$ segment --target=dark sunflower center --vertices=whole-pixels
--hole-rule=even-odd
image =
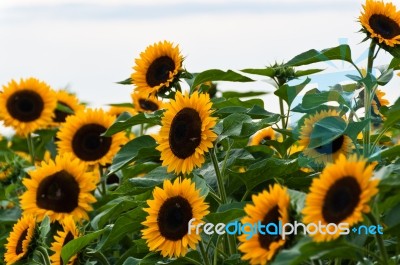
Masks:
[[[360,200],[361,190],[360,186],[355,178],[348,176],[350,177],[345,177],[338,180],[330,187],[324,199],[322,211],[322,215],[326,222],[331,223],[339,223],[346,218],[351,215],[358,204]]]
[[[108,176],[106,180],[106,184],[110,184],[108,185],[114,184],[118,184],[120,180],[119,181],[119,177],[115,174],[111,174],[113,175]]]
[[[192,208],[189,202],[184,198],[180,196],[176,196],[168,199],[161,206],[158,214],[157,221],[160,233],[163,237],[167,239],[172,241],[176,241],[181,239],[187,234],[188,228],[187,230],[188,222],[193,218]]]
[[[316,147],[315,149],[318,153],[323,154],[333,154],[337,152],[337,151],[341,149],[344,141],[344,136],[342,135],[340,136],[331,142],[327,144],[320,146]]]
[[[369,25],[370,25],[374,32],[380,35],[384,38],[387,39],[391,39],[399,35],[400,35],[400,25],[390,18],[384,15],[380,14],[375,14],[370,17],[369,21]]]
[[[73,211],[78,205],[78,201],[80,190],[79,185],[73,176],[71,176],[67,171],[62,170],[47,177],[40,182],[37,190],[36,199],[36,203],[40,208],[50,210],[57,212],[69,213]]]
[[[66,119],[70,114],[57,109],[53,112],[55,113],[55,117],[53,119],[54,122],[56,122],[60,123],[65,122]],[[58,104],[59,104],[65,107],[70,108],[72,108],[65,103],[58,100]]]
[[[101,158],[109,152],[112,142],[112,137],[104,137],[100,135],[106,131],[106,129],[104,126],[97,124],[86,124],[77,130],[77,131],[73,137],[72,143],[72,147],[74,154],[82,160],[87,161],[93,161]]]
[[[141,108],[147,111],[154,111],[158,110],[159,106],[155,103],[149,100],[143,99],[139,99],[139,104]]]
[[[151,87],[157,86],[167,81],[169,77],[169,73],[175,69],[175,63],[173,59],[168,56],[163,56],[154,60],[149,67],[146,74],[146,80],[147,84]]]
[[[13,93],[7,100],[6,107],[9,114],[15,119],[24,122],[30,122],[36,120],[40,117],[42,112],[44,108],[44,104],[43,100],[39,94],[33,91],[29,90],[24,90]]]
[[[16,247],[16,255],[18,255],[22,253],[23,253],[23,241],[25,240],[28,233],[28,228],[23,231],[18,239],[18,241]]]
[[[263,225],[267,225],[270,223],[274,223],[278,228],[279,224],[279,218],[281,217],[279,213],[279,208],[280,207],[276,206],[273,208],[265,215],[263,221],[262,219],[262,223]],[[272,242],[280,240],[280,235],[270,235],[266,232],[265,235],[259,234],[258,236],[258,240],[261,247],[269,251],[269,247]],[[273,232],[277,232],[279,231],[275,231]]]
[[[172,122],[170,131],[169,136],[169,142],[171,150],[175,156],[181,159],[184,159],[192,155],[201,142],[201,126],[202,124],[201,119],[197,111],[191,108],[184,108],[176,114]]]
[[[62,246],[64,246],[69,242],[74,239],[74,237],[72,233],[70,232],[68,232],[65,238]],[[60,254],[60,264],[62,265],[64,264],[62,259]]]

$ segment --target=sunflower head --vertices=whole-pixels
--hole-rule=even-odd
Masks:
[[[176,257],[185,256],[189,248],[196,249],[196,245],[201,239],[200,235],[193,232],[188,233],[188,224],[191,219],[195,218],[193,225],[201,224],[203,217],[209,213],[208,206],[204,201],[204,197],[201,197],[199,191],[191,181],[190,179],[183,179],[177,178],[173,183],[169,180],[165,180],[163,184],[163,188],[156,187],[153,192],[153,200],[146,201],[150,208],[143,209],[149,214],[142,224],[146,227],[142,231],[142,238],[146,240],[148,246],[151,251],[161,251],[162,256]]]
[[[29,251],[29,247],[33,241],[36,226],[36,222],[35,218],[31,215],[23,215],[13,227],[13,229],[7,239],[8,243],[4,246],[6,251],[4,255],[4,260],[5,258],[6,265],[11,265],[25,257],[26,257]]]
[[[299,145],[304,148],[303,154],[307,156],[313,158],[317,164],[324,164],[335,161],[339,156],[341,154],[345,154],[346,156],[351,153],[353,147],[351,139],[346,135],[341,135],[335,139],[328,143],[323,145],[312,148],[308,147],[312,139],[312,135],[314,128],[315,123],[316,123],[327,117],[340,117],[338,111],[331,109],[329,110],[323,110],[312,115],[304,119],[304,123],[300,130],[300,134]]]
[[[370,212],[369,201],[378,191],[378,187],[379,180],[372,178],[374,165],[368,165],[366,161],[353,156],[348,159],[342,154],[335,163],[327,165],[319,177],[313,180],[309,193],[306,198],[305,207],[302,212],[304,217],[303,220],[306,224],[321,222],[321,224],[326,226],[331,223],[336,224],[347,224],[349,227],[363,220],[362,214]],[[328,241],[336,239],[340,236],[340,231],[331,229],[329,227],[322,228],[324,233],[317,231],[313,236],[314,241]]]
[[[64,264],[61,257],[61,251],[63,247],[64,246],[69,242],[74,239],[78,238],[80,235],[79,230],[78,230],[74,221],[71,217],[67,217],[69,218],[66,218],[61,222],[62,226],[62,231],[57,231],[57,235],[54,236],[54,241],[51,245],[51,249],[54,253],[50,258],[51,261],[53,265],[62,265]],[[67,264],[75,264],[76,258],[77,260],[77,255],[73,255],[75,256],[71,257]]]
[[[74,113],[81,111],[85,108],[85,106],[79,102],[78,98],[73,94],[65,90],[60,90],[56,92],[57,104],[61,105],[63,107],[67,108]],[[64,110],[55,109],[54,112],[53,122],[52,126],[59,126],[64,122],[65,122],[67,117],[71,115],[71,113],[63,111]]]
[[[162,126],[157,140],[159,144],[157,148],[161,153],[162,166],[167,166],[167,172],[175,171],[178,175],[179,173],[188,174],[197,166],[198,167],[205,162],[204,154],[213,146],[213,141],[218,137],[212,130],[216,123],[216,117],[210,117],[212,104],[208,94],[200,94],[196,92],[189,96],[188,93],[184,95],[177,91],[175,99],[170,101],[166,108],[167,109],[162,119]]]
[[[159,92],[164,92],[172,87],[174,83],[179,81],[179,74],[183,71],[182,66],[183,58],[180,53],[178,45],[174,46],[172,42],[164,41],[153,44],[147,47],[145,51],[140,54],[140,58],[136,59],[135,62],[134,71],[131,77],[136,88],[136,90],[144,95],[151,95],[156,96]]]
[[[137,112],[141,112],[150,113],[158,110],[163,108],[163,102],[157,99],[157,97],[145,95],[137,92],[133,92],[131,95],[134,107]]]
[[[110,137],[101,136],[113,123],[115,120],[115,116],[109,115],[102,110],[85,109],[87,110],[80,112],[73,116],[69,116],[57,134],[58,142],[57,142],[59,154],[69,153],[89,165],[99,164],[104,165],[111,162],[113,157],[118,151],[122,145],[126,142],[126,138],[123,132],[117,133]]]
[[[47,214],[51,221],[62,220],[70,215],[76,220],[89,219],[87,212],[92,210],[91,204],[97,201],[92,193],[96,188],[97,180],[94,174],[87,171],[87,166],[78,159],[74,158],[72,154],[67,153],[47,162],[42,162],[41,166],[29,173],[30,177],[23,180],[23,183],[27,190],[21,197],[21,207],[26,214],[35,214],[40,222]]]
[[[40,128],[43,128],[52,122],[53,113],[56,107],[57,101],[54,91],[45,83],[34,78],[30,78],[26,79],[21,79],[19,83],[13,80],[3,87],[3,91],[0,94],[0,117],[3,119],[6,126],[12,126],[18,135],[25,136]]]
[[[257,195],[252,195],[252,200],[253,204],[247,204],[244,209],[247,215],[241,220],[241,224],[257,224],[260,220],[263,225],[268,225],[269,223],[273,223],[278,226],[279,221],[283,225],[289,222],[289,212],[290,200],[287,189],[277,184],[272,185],[274,186],[270,186],[268,191],[265,190]],[[238,249],[244,253],[242,257],[243,260],[249,260],[250,264],[267,264],[274,256],[281,247],[283,247],[286,241],[279,235],[271,235],[267,233],[264,235],[256,233],[249,240],[246,234],[241,235],[237,238],[242,242]]]
[[[257,145],[261,145],[267,140],[275,140],[275,131],[271,128],[273,127],[269,127],[262,129],[257,132],[256,133],[251,140],[249,145],[253,146]]]
[[[392,47],[396,45],[400,44],[400,12],[396,10],[396,6],[391,3],[385,3],[382,1],[370,0],[366,0],[365,6],[364,4],[362,9],[364,9],[359,18],[361,24],[365,33],[371,38],[375,40],[381,44]]]

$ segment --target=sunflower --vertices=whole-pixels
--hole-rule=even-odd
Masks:
[[[391,3],[385,3],[382,1],[367,0],[365,5],[363,5],[364,11],[359,18],[360,22],[368,36],[376,40],[380,43],[383,43],[388,46],[393,47],[396,45],[400,44],[400,12],[396,10],[396,6]]]
[[[54,253],[50,258],[52,265],[62,265],[64,264],[61,257],[61,251],[63,247],[64,246],[69,242],[74,239],[78,238],[80,235],[75,223],[73,219],[71,218],[67,218],[62,221],[62,231],[57,231],[57,235],[54,236],[54,241],[51,245],[51,250],[56,253]],[[77,255],[73,255],[75,256],[71,257],[67,264],[75,264],[76,258],[77,260]]]
[[[256,133],[251,140],[249,145],[254,146],[263,144],[265,140],[275,140],[275,133],[271,126],[266,128],[262,129],[257,132]]]
[[[269,187],[269,191],[264,191],[251,197],[254,204],[247,204],[244,209],[247,215],[241,221],[242,224],[248,223],[255,224],[260,221],[264,225],[271,223],[278,225],[280,220],[283,225],[289,222],[289,209],[290,199],[286,188],[284,188],[277,184]],[[283,247],[286,241],[279,235],[271,235],[267,233],[264,235],[258,233],[247,239],[248,235],[244,234],[237,237],[243,243],[237,248],[245,254],[242,257],[243,260],[249,260],[250,264],[262,264],[264,265],[271,260],[280,248]]]
[[[25,215],[20,218],[16,224],[14,224],[13,229],[10,234],[7,240],[9,242],[5,246],[6,251],[4,255],[4,260],[5,258],[6,265],[11,265],[20,260],[26,256],[28,252],[29,246],[33,240],[36,226],[36,221],[34,217],[30,215]]]
[[[13,171],[13,167],[10,163],[4,162],[0,162],[0,181],[4,181],[6,180],[12,175]]]
[[[83,112],[80,112],[73,116],[69,116],[57,134],[58,142],[57,142],[59,153],[62,154],[70,151],[74,156],[85,162],[86,164],[91,165],[99,164],[104,165],[111,162],[113,157],[118,151],[122,145],[126,142],[126,138],[123,132],[117,133],[110,137],[101,136],[113,123],[115,120],[115,116],[108,115],[101,109],[97,110],[87,109]]]
[[[167,171],[186,174],[191,172],[195,166],[199,166],[205,161],[204,154],[213,146],[212,142],[216,139],[217,135],[210,129],[216,125],[216,118],[210,116],[212,104],[208,94],[201,94],[194,92],[190,97],[187,93],[183,96],[181,92],[177,92],[175,99],[170,101],[162,119],[162,127],[157,138],[159,145],[156,149],[161,152],[162,166],[168,166]]]
[[[378,115],[382,117],[382,115],[380,112],[380,108],[383,106],[387,106],[389,105],[389,101],[385,98],[383,97],[387,94],[386,93],[379,89],[377,89],[376,92],[375,96],[371,103],[372,108],[371,109],[375,115]]]
[[[133,107],[123,106],[111,106],[109,110],[108,109],[108,114],[111,115],[118,117],[119,116],[124,112],[128,112],[130,115],[134,116],[138,113],[137,112]]]
[[[173,183],[169,180],[165,180],[163,184],[163,188],[156,187],[153,192],[154,200],[147,200],[148,208],[144,209],[148,214],[145,221],[142,223],[146,228],[142,230],[142,238],[146,240],[148,246],[151,251],[161,251],[162,256],[176,257],[185,256],[189,247],[196,250],[196,245],[202,238],[193,231],[188,234],[188,224],[191,219],[195,218],[193,225],[196,225],[202,222],[203,217],[209,213],[208,206],[204,201],[204,197],[201,197],[199,191],[191,181],[190,179],[183,179],[177,178]]]
[[[0,117],[3,119],[6,126],[11,126],[15,129],[17,134],[21,136],[26,136],[38,129],[47,126],[52,120],[54,110],[57,102],[55,92],[45,83],[34,78],[29,78],[27,79],[21,79],[19,83],[13,80],[10,81],[7,86],[3,86],[3,91],[0,95]]]
[[[90,193],[96,189],[97,181],[94,174],[87,171],[86,165],[78,159],[74,158],[72,154],[63,154],[65,155],[55,157],[55,161],[51,160],[47,163],[42,161],[41,166],[29,173],[31,178],[24,178],[23,183],[28,190],[20,197],[21,207],[26,214],[35,214],[39,222],[47,215],[52,221],[61,220],[71,215],[75,220],[89,219],[87,212],[92,210],[91,204],[96,201],[95,197]]]
[[[69,108],[73,113],[75,113],[84,109],[85,107],[84,105],[80,104],[79,100],[75,95],[68,92],[64,90],[60,90],[56,92],[57,102],[61,106]],[[53,124],[51,125],[57,126],[66,121],[66,118],[72,114],[68,113],[61,110],[55,109],[54,114],[53,120]]]
[[[162,101],[159,101],[156,97],[152,96],[143,96],[143,94],[137,92],[133,92],[131,95],[135,110],[138,112],[147,112],[147,113],[156,111],[157,110],[162,109],[163,105]]]
[[[313,158],[316,163],[320,164],[324,164],[336,160],[340,154],[348,155],[352,150],[353,145],[351,139],[346,135],[341,135],[335,139],[331,142],[324,145],[313,148],[307,148],[311,140],[311,136],[314,128],[314,124],[327,117],[340,117],[338,111],[330,109],[332,110],[323,110],[307,118],[305,118],[304,123],[300,130],[300,137],[299,144],[305,148],[303,152],[306,156]]]
[[[140,54],[140,58],[135,60],[134,72],[131,76],[132,79],[137,91],[145,95],[151,95],[155,96],[160,90],[168,88],[179,78],[179,74],[182,70],[182,64],[183,58],[180,53],[178,45],[174,46],[173,43],[166,41],[156,43],[147,47],[145,51]]]
[[[336,162],[325,167],[319,178],[314,179],[310,188],[310,192],[306,198],[305,207],[302,212],[304,216],[302,221],[307,224],[321,222],[321,224],[326,226],[330,223],[337,224],[348,224],[349,227],[363,220],[362,213],[366,213],[370,212],[369,201],[378,191],[378,187],[379,180],[375,179],[371,179],[373,172],[374,165],[368,165],[365,160],[359,159],[355,156],[352,156],[347,160],[345,156],[341,155]],[[321,228],[323,233],[317,232],[312,236],[315,241],[328,241],[336,239],[340,236],[340,230],[334,231],[329,228]]]

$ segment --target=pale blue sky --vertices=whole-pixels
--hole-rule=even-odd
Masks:
[[[357,21],[363,1],[359,0],[351,1],[347,0],[327,1],[312,0],[304,1],[291,0],[237,1],[217,0],[189,1],[177,0],[173,1],[157,0],[148,1],[108,0],[71,0],[0,0],[0,84],[6,84],[11,78],[34,76],[47,82],[55,88],[60,88],[68,85],[83,100],[89,102],[94,106],[110,103],[129,102],[132,87],[118,85],[114,83],[128,77],[131,73],[135,58],[151,43],[166,39],[179,44],[185,59],[184,65],[189,71],[196,72],[212,68],[230,69],[257,68],[279,61],[287,60],[300,53],[312,48],[321,49],[335,46],[344,42],[350,44],[353,48],[354,59],[360,58],[360,67],[366,63],[364,53],[368,47],[367,43],[359,44],[365,35],[357,32],[361,27]],[[266,83],[261,81],[249,84],[221,84],[223,89],[274,90]],[[389,99],[393,102],[398,95],[400,83],[396,80],[388,90]],[[325,82],[319,87],[324,89],[330,82],[334,83],[337,75],[319,75],[317,80]],[[278,112],[277,100],[266,97],[267,110]],[[351,71],[350,65],[338,63],[327,71]],[[378,63],[386,63],[387,56],[383,56]]]

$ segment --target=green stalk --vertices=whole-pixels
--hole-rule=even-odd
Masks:
[[[88,253],[88,255],[94,258],[102,264],[105,265],[110,265],[110,264],[107,259],[104,255],[103,253],[99,252],[90,252],[92,253]]]
[[[218,188],[220,195],[220,197],[223,205],[227,203],[227,197],[225,189],[223,177],[220,170],[218,165],[218,161],[215,153],[215,149],[211,149],[213,150],[210,150],[210,157],[212,161],[216,175],[217,179]]]
[[[368,157],[370,154],[370,136],[371,124],[370,120],[371,116],[371,100],[373,97],[373,87],[368,87],[365,83],[364,85],[364,99],[365,119],[367,120],[367,124],[365,128],[364,129],[363,137],[364,157]],[[374,55],[376,44],[373,40],[371,43],[369,49],[368,55],[367,74],[371,74],[373,65]]]
[[[377,242],[378,248],[380,252],[383,262],[383,264],[388,264],[389,260],[388,255],[386,249],[384,245],[383,239],[381,234],[377,233],[375,233],[375,237]],[[378,224],[378,223],[375,217],[372,213],[368,213],[367,215],[366,213],[367,218],[369,219],[372,224],[372,225],[377,226]]]
[[[279,97],[280,112],[282,127],[283,130],[286,129],[287,122],[285,120],[285,116],[283,100],[280,98]],[[283,141],[286,139],[286,135],[282,133]]]
[[[27,137],[27,141],[28,149],[31,159],[31,162],[34,166],[35,162],[35,150],[33,142],[33,139],[31,133],[29,133]]]
[[[40,246],[35,249],[38,251],[38,252],[42,260],[44,265],[51,265],[50,259],[47,251],[44,247]]]
[[[199,262],[191,258],[187,257],[183,257],[183,259],[187,261],[191,264],[198,265],[204,265]]]
[[[142,136],[144,133],[144,124],[140,124],[140,127],[139,136]]]
[[[211,265],[206,251],[205,249],[202,241],[200,241],[199,244],[200,250],[204,263],[204,265]]]

